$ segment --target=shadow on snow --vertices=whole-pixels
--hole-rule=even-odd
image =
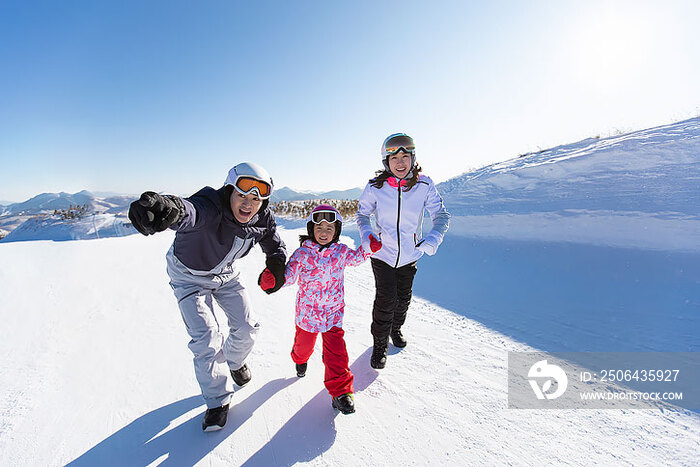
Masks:
[[[418,264],[418,271],[414,285],[414,294],[538,349],[551,352],[575,351],[580,352],[628,352],[635,351],[694,352],[700,349],[700,254],[630,249],[578,244],[460,237],[448,234],[436,256],[422,258]]]
[[[203,404],[200,396],[193,396],[167,405],[143,415],[98,444],[67,465],[72,467],[87,466],[148,465],[166,456],[158,465],[193,465],[200,461],[246,422],[272,396],[298,380],[294,378],[280,378],[267,382],[244,400],[233,406],[226,425],[220,432],[203,433],[201,428],[202,412],[174,428],[167,430],[172,421]],[[245,462],[245,466],[272,465],[290,465],[300,462],[312,460],[328,450],[334,444],[336,433],[334,419],[339,413],[331,407],[330,397],[324,389],[303,406],[266,444]],[[370,347],[350,366],[355,378],[355,393],[365,390],[376,378],[378,373],[369,367]]]
[[[335,417],[340,413],[331,407],[331,397],[324,388],[306,404],[288,421],[281,428],[266,444],[245,462],[243,466],[248,467],[267,466],[271,465],[282,466],[290,466],[300,462],[309,462],[328,451],[335,441],[336,436]],[[363,391],[375,380],[378,374],[369,364],[372,348],[368,348],[364,353],[357,358],[350,368],[354,376],[354,384],[355,394]],[[357,414],[347,416],[359,416]]]

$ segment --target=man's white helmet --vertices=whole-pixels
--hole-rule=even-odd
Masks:
[[[243,194],[247,194],[255,191],[261,199],[268,199],[271,195],[274,188],[273,180],[267,171],[262,167],[256,164],[247,162],[243,162],[231,168],[225,181],[224,185],[231,185],[239,192]]]

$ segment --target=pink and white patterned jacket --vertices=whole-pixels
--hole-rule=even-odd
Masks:
[[[356,251],[341,243],[334,243],[321,250],[320,245],[310,240],[306,240],[291,256],[285,270],[285,286],[292,285],[298,281],[299,287],[296,298],[296,308],[295,323],[302,329],[309,332],[325,332],[334,327],[342,327],[342,322],[344,310],[344,267],[349,266],[357,266],[366,260],[370,256],[361,245]]]

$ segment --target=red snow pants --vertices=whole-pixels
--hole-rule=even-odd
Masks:
[[[338,327],[333,327],[329,331],[321,333],[323,342],[323,352],[322,357],[325,367],[324,384],[331,396],[336,397],[348,393],[354,392],[353,383],[354,378],[348,366],[349,360],[344,339],[344,331]],[[295,363],[300,364],[307,362],[313,352],[315,343],[318,333],[308,332],[296,326],[296,331],[293,348],[291,354],[292,359]]]

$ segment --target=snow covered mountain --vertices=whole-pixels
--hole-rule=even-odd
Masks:
[[[135,197],[128,195],[117,195],[101,198],[87,191],[72,194],[66,193],[43,193],[21,203],[15,203],[5,207],[0,217],[0,229],[6,232],[0,242],[6,243],[18,241],[39,240],[53,240],[60,241],[67,240],[90,239],[103,237],[128,235],[136,233],[126,216],[129,204]],[[64,214],[54,212],[72,210],[77,212],[79,206],[81,212],[79,217],[69,218]]]
[[[593,138],[516,158],[502,163],[494,164],[449,180],[438,186],[451,212],[461,218],[453,225],[452,234],[458,232],[471,236],[500,237],[514,239],[542,239],[667,250],[700,251],[700,117],[682,122],[602,139]]]
[[[121,203],[130,198],[127,196],[120,196],[109,199],[102,199],[97,197],[89,191],[84,190],[73,194],[63,192],[57,193],[45,193],[35,196],[24,202],[11,204],[5,208],[9,214],[15,215],[22,214],[34,214],[46,211],[52,211],[56,209],[66,209],[70,206],[83,205],[88,205],[94,211],[106,211],[117,207],[122,208],[126,205]]]
[[[324,192],[306,191],[296,191],[287,187],[281,187],[273,192],[271,199],[272,202],[285,201],[297,201],[315,199],[358,199],[362,192],[362,188],[354,188],[346,190],[336,190]]]

